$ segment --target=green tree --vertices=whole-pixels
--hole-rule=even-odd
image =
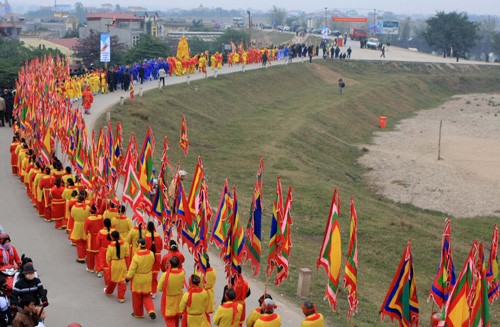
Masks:
[[[76,2],[75,5],[75,15],[78,19],[79,22],[86,22],[86,17],[88,13],[87,9],[84,6],[82,2]]]
[[[242,30],[238,30],[231,29],[227,30],[221,35],[217,38],[216,43],[218,47],[222,46],[222,44],[229,44],[231,40],[232,41],[237,45],[242,41],[246,48],[250,42],[250,38],[248,33]]]
[[[454,12],[446,13],[441,11],[434,16],[426,20],[427,27],[423,34],[426,41],[430,47],[437,51],[442,51],[444,57],[450,55],[452,50],[457,58],[457,60],[459,56],[464,57],[469,50],[474,47],[478,40],[478,32],[479,28],[478,24],[470,21],[467,14]]]
[[[139,61],[146,59],[162,57],[168,57],[169,48],[167,43],[161,39],[155,38],[149,35],[143,34],[135,45],[126,51],[123,56],[123,60],[127,63],[131,63]]]
[[[196,37],[189,39],[189,48],[191,52],[192,56],[206,51],[212,52],[220,50],[221,47],[215,42],[208,42]]]
[[[411,17],[407,17],[403,23],[401,25],[400,34],[401,39],[406,42],[407,41],[408,41],[411,35],[411,26],[412,22],[411,21]]]
[[[80,40],[73,50],[75,51],[75,57],[82,58],[82,63],[87,67],[91,65],[91,64],[98,65],[100,64],[100,35],[94,31],[90,29],[90,35],[86,38]],[[111,36],[111,60],[110,64],[121,63],[123,54],[126,49],[126,46],[118,41],[118,36]]]
[[[492,43],[493,51],[498,59],[500,56],[500,32],[495,32],[494,34],[493,32]]]
[[[31,47],[25,47],[23,42],[8,39],[0,38],[0,89],[15,87],[15,81],[20,68],[28,61],[36,57],[42,57],[51,53],[54,58],[58,54],[62,59],[64,56],[59,50],[51,49],[47,49],[41,46],[37,48]]]
[[[285,24],[287,16],[286,9],[282,8],[279,8],[275,6],[274,5],[270,12],[270,16],[271,24],[276,25],[281,25]]]
[[[488,61],[488,56],[490,52],[494,52],[494,38],[497,25],[497,22],[495,18],[496,17],[488,16],[480,23],[479,28],[480,42],[478,45],[479,50],[482,55],[484,55],[486,61]]]
[[[66,32],[66,34],[62,37],[65,38],[77,38],[79,37],[79,33],[78,29],[71,29]]]

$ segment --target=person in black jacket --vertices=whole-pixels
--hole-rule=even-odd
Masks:
[[[29,295],[35,299],[35,305],[38,306],[43,305],[44,307],[48,305],[47,294],[47,290],[43,286],[42,282],[39,278],[35,277],[35,271],[34,267],[32,263],[28,263],[23,266],[21,275],[19,279],[15,284],[13,289],[12,298],[12,303],[16,305],[18,304],[20,299],[27,295]]]
[[[123,85],[123,89],[128,92],[129,91],[129,87],[131,82],[131,76],[128,68],[125,72],[122,76]]]
[[[6,280],[4,276],[0,274],[0,327],[5,327],[11,324],[13,319],[13,317],[12,313],[10,309],[10,303],[5,293],[6,285]]]

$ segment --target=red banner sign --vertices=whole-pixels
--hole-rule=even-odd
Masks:
[[[340,22],[357,23],[364,23],[368,22],[368,18],[362,17],[332,17],[332,21],[335,22]]]

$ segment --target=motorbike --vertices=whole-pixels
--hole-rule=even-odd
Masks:
[[[18,271],[16,267],[12,265],[5,265],[1,267],[0,268],[0,274],[1,274],[5,277],[6,281],[6,288],[5,292],[7,297],[11,296],[14,285],[14,281],[16,272]]]

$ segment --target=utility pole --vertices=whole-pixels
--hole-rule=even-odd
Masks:
[[[325,26],[328,30],[328,22],[327,11],[327,7],[325,7]]]
[[[247,11],[248,17],[248,29],[250,45],[251,45],[251,25],[252,27],[251,18],[251,13],[248,9]]]
[[[373,20],[374,27],[373,32],[374,30],[373,35],[377,34],[376,33],[377,23],[377,11],[378,10],[374,9]]]

